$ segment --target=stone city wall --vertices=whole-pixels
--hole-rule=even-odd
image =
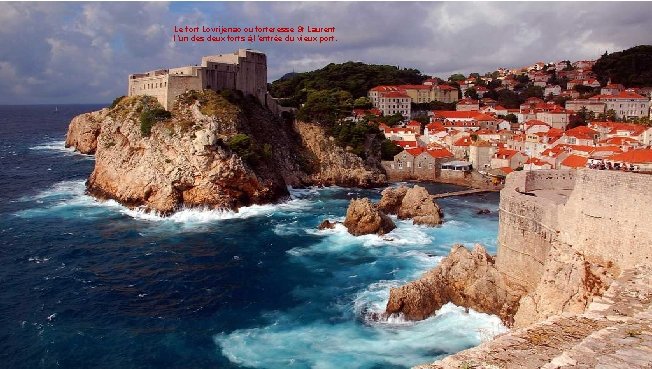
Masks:
[[[601,261],[610,261],[618,267],[640,263],[649,263],[652,258],[652,229],[646,216],[652,202],[650,196],[652,192],[652,176],[641,174],[583,169],[578,171],[568,170],[546,170],[514,172],[508,176],[505,188],[501,191],[497,267],[509,281],[519,284],[529,292],[536,286],[542,274],[545,261],[551,246],[556,242],[567,245],[588,257]]]

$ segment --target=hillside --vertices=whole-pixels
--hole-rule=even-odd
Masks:
[[[606,84],[609,80],[613,83],[623,84],[628,87],[652,86],[652,45],[640,45],[623,51],[602,55],[593,67],[593,69],[601,83]]]
[[[275,97],[288,99],[287,105],[297,107],[306,101],[308,90],[340,90],[348,92],[355,98],[366,96],[369,89],[377,85],[390,84],[421,84],[427,77],[418,70],[409,68],[403,69],[388,65],[375,65],[352,61],[339,64],[331,63],[321,69],[302,73],[288,74],[272,83],[269,89],[271,94]]]

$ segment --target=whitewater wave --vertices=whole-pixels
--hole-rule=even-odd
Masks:
[[[298,322],[295,316],[283,315],[275,316],[271,324],[257,328],[237,330],[228,334],[219,334],[214,337],[216,343],[227,358],[234,363],[248,367],[265,368],[290,366],[300,368],[319,368],[326,369],[378,367],[379,363],[386,365],[409,366],[436,360],[451,353],[479,344],[485,339],[506,331],[497,317],[471,311],[467,313],[464,309],[448,303],[438,311],[436,316],[417,322],[399,322],[400,317],[390,325],[363,325],[352,322],[333,323],[324,321]]]
[[[83,154],[79,152],[75,151],[75,147],[71,147],[65,148],[65,140],[54,140],[52,141],[47,141],[29,148],[31,150],[35,150],[52,151],[69,155],[75,155],[86,158],[90,159],[94,159],[94,155]]]
[[[158,213],[140,208],[130,209],[113,200],[99,200],[85,193],[86,188],[84,180],[72,180],[57,183],[45,190],[31,196],[22,197],[17,201],[26,202],[34,202],[40,206],[19,211],[15,214],[22,217],[28,217],[54,215],[60,215],[66,217],[94,216],[103,211],[110,211],[119,213],[135,219],[153,222],[169,223],[202,224],[231,219],[242,219],[260,216],[270,216],[278,212],[288,212],[299,211],[309,207],[310,201],[303,199],[297,199],[278,204],[256,205],[241,208],[237,211],[195,208],[184,208],[169,216],[162,216]]]

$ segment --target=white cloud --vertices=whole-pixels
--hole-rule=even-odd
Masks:
[[[293,70],[300,72],[322,67],[329,63],[353,60],[415,68],[435,75],[446,76],[455,72],[485,72],[498,67],[517,67],[538,61],[596,58],[607,50],[611,52],[650,42],[649,37],[652,32],[651,3],[581,3],[565,2],[527,3],[517,2],[447,3],[423,2],[379,3],[357,2],[264,2],[246,2],[175,4],[157,2],[135,3],[0,3],[0,103],[22,103],[39,102],[72,103],[110,101],[113,97],[125,93],[127,74],[156,68],[198,63],[202,55],[229,52],[240,47],[252,47],[268,53],[270,80]],[[271,26],[336,26],[337,43],[321,45],[287,44],[175,44],[171,42],[173,25]]]

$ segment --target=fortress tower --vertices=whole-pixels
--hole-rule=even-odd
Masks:
[[[248,49],[240,49],[233,53],[208,56],[203,57],[201,66],[188,66],[151,71],[146,73],[134,74],[129,75],[128,86],[128,96],[147,95],[155,97],[166,110],[170,109],[178,96],[189,90],[195,90],[200,91],[204,89],[220,90],[227,89],[238,90],[256,97],[261,103],[277,113],[279,108],[275,101],[267,93],[267,70],[266,55],[261,52]]]

